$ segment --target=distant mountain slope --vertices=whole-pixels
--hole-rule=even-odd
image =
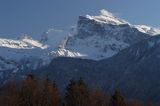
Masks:
[[[56,80],[62,91],[63,91],[66,85],[65,85],[70,79],[74,78],[76,79],[82,76],[85,80],[91,87],[104,89],[105,91],[112,92],[113,90],[118,88],[121,89],[126,97],[134,98],[138,98],[144,100],[153,100],[154,102],[159,100],[160,98],[159,94],[160,92],[160,81],[159,83],[160,77],[159,79],[160,73],[160,55],[159,57],[160,51],[160,35],[158,36],[154,36],[152,37],[135,44],[121,51],[116,55],[108,59],[97,61],[74,58],[57,58],[52,61],[49,66],[43,68],[33,72],[34,73],[41,78],[45,77],[47,74],[52,80]]]
[[[109,70],[108,75],[113,77],[116,82],[115,87],[119,87],[127,94],[131,93],[130,94],[130,96],[134,97],[136,96],[141,98],[145,98],[146,100],[152,98],[157,102],[160,97],[158,94],[159,94],[160,90],[159,91],[160,85],[159,79],[160,73],[160,56],[159,58],[160,50],[160,36],[155,36],[145,40],[144,40],[122,51],[112,58],[105,60],[100,61],[99,65],[97,65],[97,69],[104,70]]]

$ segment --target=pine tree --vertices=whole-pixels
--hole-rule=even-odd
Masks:
[[[114,94],[111,98],[110,102],[110,106],[126,106],[126,104],[122,95],[120,91],[118,90],[116,90]]]
[[[67,92],[65,98],[66,106],[75,106],[75,101],[73,101],[76,97],[75,98],[74,92],[74,88],[76,85],[76,81],[72,79],[71,81],[70,79],[70,82],[66,89],[67,89]]]
[[[109,102],[109,97],[107,97],[105,93],[100,90],[93,90],[90,94],[90,98],[91,106],[108,106]]]
[[[40,98],[40,93],[37,81],[34,77],[33,75],[28,75],[25,81],[23,82],[22,87],[19,94],[19,104],[16,106],[34,106],[39,104],[39,98],[40,100],[39,96]]]
[[[1,97],[0,105],[7,106],[16,106],[18,102],[17,99],[18,101],[18,90],[17,85],[15,81],[11,81],[9,82],[1,88],[1,95],[0,99]]]
[[[66,106],[88,106],[89,104],[88,105],[89,101],[89,91],[86,85],[82,79],[81,79],[77,81],[71,80],[67,88],[67,91],[65,99],[66,103]]]
[[[57,86],[55,82],[52,84],[48,78],[44,81],[42,92],[42,96],[41,105],[44,106],[60,106],[61,102],[60,104],[60,96]]]

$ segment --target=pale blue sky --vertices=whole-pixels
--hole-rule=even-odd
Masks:
[[[39,35],[43,32],[50,28],[56,28],[61,29],[66,28],[72,25],[75,25],[77,21],[79,15],[91,14],[92,15],[98,14],[98,10],[105,9],[110,11],[129,21],[130,23],[135,24],[145,24],[159,27],[160,21],[160,12],[159,14],[160,6],[160,0],[0,0],[0,36],[4,36],[6,35],[11,37],[17,35],[21,35],[19,34],[26,33],[32,35]]]

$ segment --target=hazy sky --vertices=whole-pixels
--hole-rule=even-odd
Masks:
[[[91,14],[92,15],[98,14],[99,10],[104,9],[108,10],[112,12],[129,21],[130,23],[135,24],[145,24],[158,27],[160,26],[160,11],[159,13],[160,7],[160,0],[0,0],[0,36],[6,36],[6,35],[11,37],[17,35],[21,35],[19,34],[26,33],[32,35],[39,35],[43,32],[50,28],[56,28],[61,29],[66,28],[72,25],[75,25],[77,21],[79,15]]]

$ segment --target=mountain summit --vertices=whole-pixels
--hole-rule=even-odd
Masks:
[[[151,35],[155,35],[160,34],[160,28],[156,28],[151,26],[143,25],[133,25],[131,24],[127,21],[118,17],[112,13],[104,9],[102,9],[101,11],[100,9],[100,14],[98,16],[94,16],[86,15],[86,19],[87,18],[91,20],[97,21],[98,22],[107,24],[118,25],[127,24],[135,28],[136,28],[141,32],[146,33]]]
[[[110,12],[106,10],[102,9],[101,11],[100,9],[100,15],[98,16],[94,16],[86,15],[86,18],[88,18],[92,20],[96,20],[95,21],[107,24],[117,25],[124,24],[128,24],[130,23],[126,21],[117,17],[113,14]]]

